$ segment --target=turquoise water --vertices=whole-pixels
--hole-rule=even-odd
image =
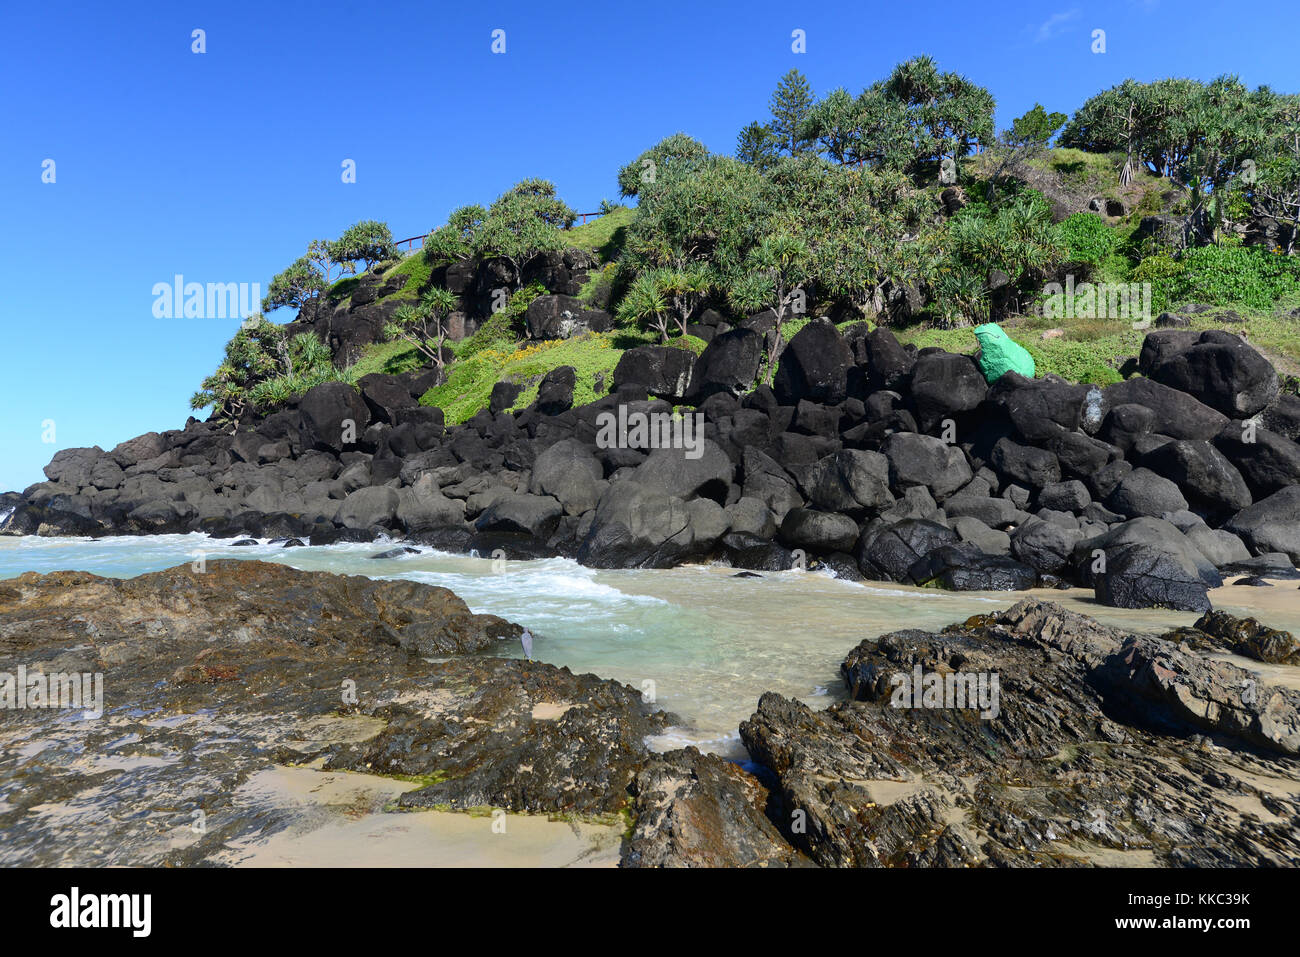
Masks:
[[[237,547],[196,534],[90,540],[67,538],[0,538],[0,580],[28,571],[83,570],[123,578],[194,561],[196,557],[273,560],[303,569],[416,580],[453,589],[475,612],[489,612],[526,625],[534,634],[534,658],[625,682],[654,695],[657,704],[679,714],[684,722],[659,744],[666,748],[689,743],[732,756],[742,755],[736,726],[752,714],[760,694],[769,689],[822,708],[843,695],[837,667],[858,641],[903,628],[934,629],[1013,604],[1016,593],[950,593],[883,584],[864,585],[802,572],[768,573],[759,578],[738,578],[728,567],[694,566],[669,570],[597,571],[563,559],[495,564],[490,560],[429,551],[388,561],[369,558],[391,546],[378,543],[285,549],[268,545]],[[1152,632],[1194,621],[1192,613],[1111,609],[1093,604],[1089,592],[1075,590],[1041,595],[1109,622]],[[1232,604],[1216,601],[1216,607],[1252,614],[1251,603],[1269,599],[1268,614],[1253,611],[1273,626],[1300,630],[1300,593],[1292,582],[1273,589],[1227,588]],[[518,645],[500,653],[523,655]]]

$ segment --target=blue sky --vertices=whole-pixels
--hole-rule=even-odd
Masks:
[[[997,99],[999,128],[1040,100],[1047,109],[1071,113],[1088,96],[1127,77],[1240,75],[1246,83],[1300,91],[1300,65],[1292,47],[1300,27],[1297,7],[1162,0],[971,3],[673,3],[275,3],[228,0],[221,3],[11,4],[0,39],[0,177],[3,373],[0,377],[0,490],[29,486],[56,449],[97,444],[106,449],[143,431],[182,427],[197,383],[214,367],[238,319],[155,319],[152,288],[180,273],[189,281],[266,283],[315,237],[331,237],[362,217],[386,220],[398,238],[425,232],[467,201],[485,203],[526,175],[550,178],[570,205],[585,212],[616,196],[615,170],[666,134],[684,130],[718,151],[731,151],[740,126],[766,116],[766,100],[782,72],[797,66],[819,94],[841,84],[856,92],[910,56],[923,52],[989,88]],[[506,30],[506,54],[490,52],[492,30]],[[1106,31],[1106,53],[1091,53],[1093,29]],[[206,31],[206,53],[190,52],[195,28]],[[794,29],[805,30],[807,52],[791,52]],[[345,159],[356,161],[357,182],[340,181]],[[55,183],[42,183],[44,160],[55,160]]]

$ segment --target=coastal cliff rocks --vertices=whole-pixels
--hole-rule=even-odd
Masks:
[[[714,313],[717,330],[700,356],[677,347],[645,346],[627,351],[614,371],[613,393],[575,408],[576,372],[568,365],[547,372],[530,407],[508,412],[510,387],[494,389],[492,405],[457,426],[417,400],[437,377],[432,371],[320,384],[283,409],[231,425],[190,420],[184,429],[145,435],[114,448],[61,449],[46,468],[47,481],[0,498],[0,534],[81,535],[203,531],[217,538],[294,537],[317,544],[417,534],[457,548],[501,547],[514,556],[558,553],[598,567],[656,567],[690,561],[837,568],[852,577],[984,590],[1064,580],[1089,587],[1107,604],[1204,609],[1214,567],[1281,554],[1300,562],[1300,446],[1292,436],[1294,396],[1279,394],[1276,374],[1264,358],[1235,335],[1160,328],[1147,335],[1138,365],[1148,373],[1103,388],[1008,372],[989,385],[968,355],[903,348],[887,329],[809,321],[784,348],[773,388],[755,384],[774,317],[761,314],[731,329]],[[890,551],[907,521],[927,521],[946,532]],[[536,301],[538,321],[574,312],[566,293]]]

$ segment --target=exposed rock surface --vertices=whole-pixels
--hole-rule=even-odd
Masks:
[[[774,693],[765,694],[740,733],[752,756],[776,772],[787,838],[820,865],[838,866],[1294,865],[1300,862],[1300,838],[1294,825],[1300,804],[1300,693],[1267,684],[1230,662],[1204,659],[1167,640],[1124,633],[1047,603],[1027,599],[1003,614],[979,617],[936,634],[905,630],[863,642],[846,657],[842,670],[852,700],[818,712]],[[919,666],[922,674],[998,676],[995,715],[982,718],[978,699],[969,708],[940,698],[930,707],[896,707],[896,674],[911,677]]]

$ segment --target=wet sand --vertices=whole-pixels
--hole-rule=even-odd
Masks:
[[[295,807],[299,821],[266,839],[254,837],[231,845],[219,863],[255,867],[612,867],[617,866],[623,827],[551,820],[544,817],[500,812],[498,816],[438,811],[386,811],[400,794],[419,785],[374,775],[294,767],[279,767],[258,773],[234,794],[234,805],[251,813],[264,806]]]

